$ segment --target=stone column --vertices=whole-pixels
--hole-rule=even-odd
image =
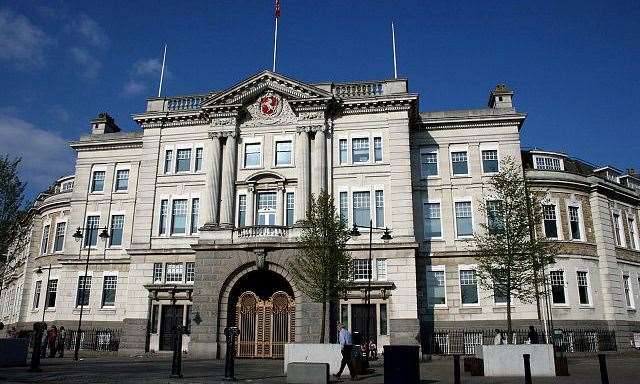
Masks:
[[[314,142],[312,174],[312,187],[313,193],[317,196],[321,190],[326,190],[326,136],[324,128],[319,128],[315,134]]]
[[[286,210],[285,206],[286,202],[284,198],[284,194],[285,190],[283,185],[278,185],[276,193],[276,225],[282,226],[285,225],[284,214]]]
[[[220,226],[229,228],[234,226],[234,208],[236,172],[236,157],[237,153],[236,142],[236,136],[235,132],[230,132],[226,134],[226,142],[224,148],[222,167],[221,209],[220,210]]]
[[[299,162],[297,166],[297,174],[298,182],[296,198],[298,216],[299,220],[304,220],[309,205],[310,185],[310,150],[309,133],[304,129],[299,129],[298,131],[297,150],[299,158]]]
[[[207,144],[205,157],[206,163],[205,162],[206,181],[204,201],[204,223],[218,224],[219,220],[218,213],[220,197],[220,159],[221,147],[220,138],[214,133],[210,133],[209,136],[210,140]]]
[[[255,205],[255,198],[256,200],[255,191],[255,187],[250,184],[247,190],[246,201],[246,209],[245,226],[251,226],[255,225],[254,221]]]

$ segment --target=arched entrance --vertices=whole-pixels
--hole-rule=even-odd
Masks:
[[[284,344],[295,341],[295,303],[291,287],[283,277],[274,272],[268,271],[252,271],[238,280],[231,293],[231,299],[229,303],[229,320],[233,321],[240,331],[236,351],[237,357],[254,358],[282,358],[284,354]]]

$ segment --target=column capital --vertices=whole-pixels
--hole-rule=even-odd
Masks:
[[[227,129],[229,130],[209,131],[207,136],[211,139],[233,137],[235,138],[237,135],[237,131],[234,129]]]
[[[319,131],[325,131],[327,127],[323,124],[311,124],[309,125],[298,125],[296,128],[296,132],[299,133],[308,132],[306,133],[311,133]]]

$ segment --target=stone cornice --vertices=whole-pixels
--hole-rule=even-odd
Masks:
[[[417,96],[409,96],[411,97],[370,99],[346,100],[342,102],[341,109],[342,114],[347,115],[373,113],[393,112],[402,111],[409,111],[415,107],[415,103],[417,100]]]
[[[423,121],[418,123],[418,127],[424,127],[428,130],[459,129],[500,127],[517,125],[519,130],[525,117],[512,117],[510,118],[475,119],[454,121],[437,121],[431,122],[429,121],[425,122]]]
[[[122,140],[114,141],[116,140],[106,141],[94,141],[86,142],[76,141],[70,143],[70,147],[74,149],[79,152],[99,150],[125,149],[136,148],[142,148],[143,143],[142,139],[137,139],[133,140]]]

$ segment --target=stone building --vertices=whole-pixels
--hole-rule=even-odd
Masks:
[[[424,335],[438,329],[493,327],[504,322],[505,306],[489,292],[482,292],[475,279],[472,235],[484,219],[477,203],[487,197],[487,182],[506,156],[521,160],[535,187],[548,191],[548,206],[553,206],[557,237],[565,251],[549,272],[553,294],[552,312],[555,322],[636,331],[640,325],[635,303],[640,303],[640,254],[636,228],[640,196],[638,178],[611,168],[597,168],[564,155],[539,151],[522,151],[519,132],[527,116],[513,108],[513,92],[501,84],[490,93],[487,108],[439,112],[419,112],[419,95],[409,92],[406,79],[364,82],[308,84],[265,70],[225,90],[196,95],[148,99],[146,111],[132,116],[141,129],[124,133],[107,113],[91,121],[91,133],[69,144],[77,152],[75,174],[61,179],[35,203],[31,241],[22,256],[10,262],[0,298],[1,321],[24,328],[41,319],[74,328],[82,309],[84,327],[121,329],[120,351],[172,350],[172,326],[185,324],[184,346],[197,357],[222,357],[226,348],[223,330],[230,324],[241,328],[239,355],[247,357],[279,357],[286,342],[318,342],[320,305],[309,300],[291,280],[287,265],[296,252],[296,241],[311,195],[325,189],[334,196],[339,214],[351,225],[373,226],[371,270],[368,266],[369,245],[368,228],[348,243],[354,262],[353,283],[340,300],[340,318],[353,330],[369,330],[379,345],[424,342]],[[515,303],[514,318],[524,325],[539,320],[535,305]],[[365,305],[364,292],[370,275],[372,279],[371,306]],[[383,228],[389,228],[393,239],[382,240]],[[543,228],[551,227],[551,209]],[[562,285],[565,301],[559,303]],[[100,237],[104,228],[109,238]]]

